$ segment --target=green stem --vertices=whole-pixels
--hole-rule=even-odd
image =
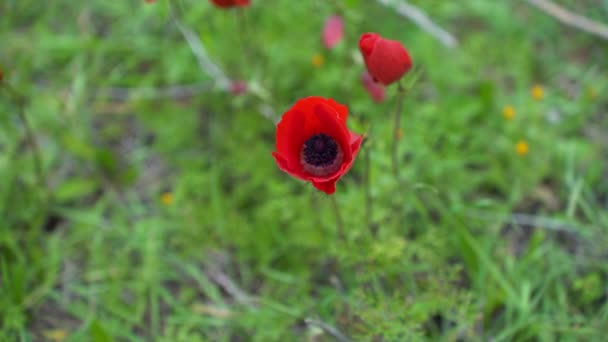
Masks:
[[[405,96],[405,90],[401,83],[398,83],[397,94],[397,103],[395,112],[394,117],[393,140],[392,145],[392,165],[394,177],[397,179],[399,176],[399,167],[398,148],[400,121],[402,107]]]
[[[254,60],[254,57],[249,44],[250,40],[249,40],[251,33],[250,34],[249,23],[247,17],[246,8],[237,8],[238,15],[235,17],[238,22],[237,22],[239,33],[240,43],[242,52],[243,62],[244,67],[249,64],[249,61]]]
[[[339,239],[344,240],[345,238],[342,218],[337,200],[335,195],[329,195],[335,215],[336,219],[336,226],[337,234]]]
[[[366,212],[366,221],[367,225],[371,232],[372,236],[375,236],[375,232],[373,228],[373,223],[372,219],[373,213],[373,200],[371,190],[371,146],[368,145],[365,152],[365,159],[364,157],[365,165],[365,179],[366,185],[365,183],[366,189],[365,196],[366,206],[365,204]]]

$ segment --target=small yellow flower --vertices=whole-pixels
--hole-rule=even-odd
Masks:
[[[169,192],[166,192],[161,195],[161,201],[164,205],[168,206],[172,204],[174,200],[173,194]]]
[[[52,329],[50,330],[44,330],[42,333],[45,338],[51,341],[58,342],[64,341],[67,337],[68,336],[68,332],[62,329]]]
[[[539,101],[543,99],[544,97],[544,89],[541,85],[535,84],[531,89],[531,94],[534,99]]]
[[[311,61],[313,66],[317,68],[319,68],[323,65],[325,61],[323,56],[321,54],[317,53],[313,55]]]
[[[512,120],[515,116],[515,111],[513,107],[509,105],[503,108],[503,115],[506,120]]]
[[[521,156],[527,155],[529,151],[529,146],[526,140],[521,140],[519,141],[518,141],[515,147],[516,153]]]

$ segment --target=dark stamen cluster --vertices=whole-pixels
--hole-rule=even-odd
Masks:
[[[330,165],[334,163],[338,154],[339,147],[333,138],[323,133],[320,133],[309,138],[304,144],[302,155],[304,162],[315,167],[321,167]]]

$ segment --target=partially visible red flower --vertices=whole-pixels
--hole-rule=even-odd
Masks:
[[[153,3],[156,1],[154,0],[145,0],[146,3]]]
[[[250,0],[210,0],[215,6],[223,8],[238,7],[244,7],[250,5]]]
[[[229,90],[233,95],[241,95],[246,93],[248,89],[247,83],[245,81],[241,80],[237,80],[231,82]]]
[[[375,82],[372,76],[366,71],[364,71],[361,76],[361,80],[363,85],[374,101],[379,103],[384,101],[385,97],[385,87],[381,84]]]
[[[2,81],[4,76],[3,73],[2,69],[0,67],[0,83]]]
[[[375,33],[365,33],[360,38],[359,43],[359,47],[366,65],[367,69],[372,77],[381,84],[388,85],[398,80],[407,72],[411,69],[412,65],[411,57],[403,45],[398,41],[386,39]]]
[[[348,130],[346,123],[348,112],[347,107],[337,103],[332,99],[327,99],[320,97],[308,97],[299,100],[284,114],[277,126],[276,135],[276,151],[272,153],[280,169],[292,176],[312,183],[315,188],[330,195],[336,191],[336,183],[351,167],[362,143],[363,137]]]
[[[324,45],[327,49],[331,49],[343,39],[344,31],[344,24],[343,20],[341,16],[334,15],[329,17],[328,17],[323,28],[322,35],[322,41]]]

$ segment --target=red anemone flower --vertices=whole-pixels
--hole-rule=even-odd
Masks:
[[[405,73],[409,71],[412,66],[412,61],[410,55],[402,44],[398,41],[386,39],[375,33],[365,33],[360,37],[359,46],[361,52],[368,71],[373,78],[381,84],[388,85],[400,79]]]
[[[212,3],[218,7],[224,8],[237,7],[244,7],[250,5],[250,0],[210,0]]]
[[[343,39],[344,31],[344,23],[342,17],[335,15],[328,17],[323,28],[322,35],[322,41],[324,45],[327,49],[331,49]]]
[[[280,169],[294,177],[311,182],[315,188],[330,195],[334,193],[336,188],[335,184],[351,167],[362,143],[363,137],[348,130],[346,123],[348,112],[347,107],[336,102],[332,99],[327,99],[320,97],[308,97],[299,100],[284,114],[277,126],[276,135],[276,152],[272,153]]]
[[[374,81],[372,76],[365,70],[361,76],[361,80],[363,85],[374,101],[379,103],[384,101],[386,93],[384,85],[378,83]]]

